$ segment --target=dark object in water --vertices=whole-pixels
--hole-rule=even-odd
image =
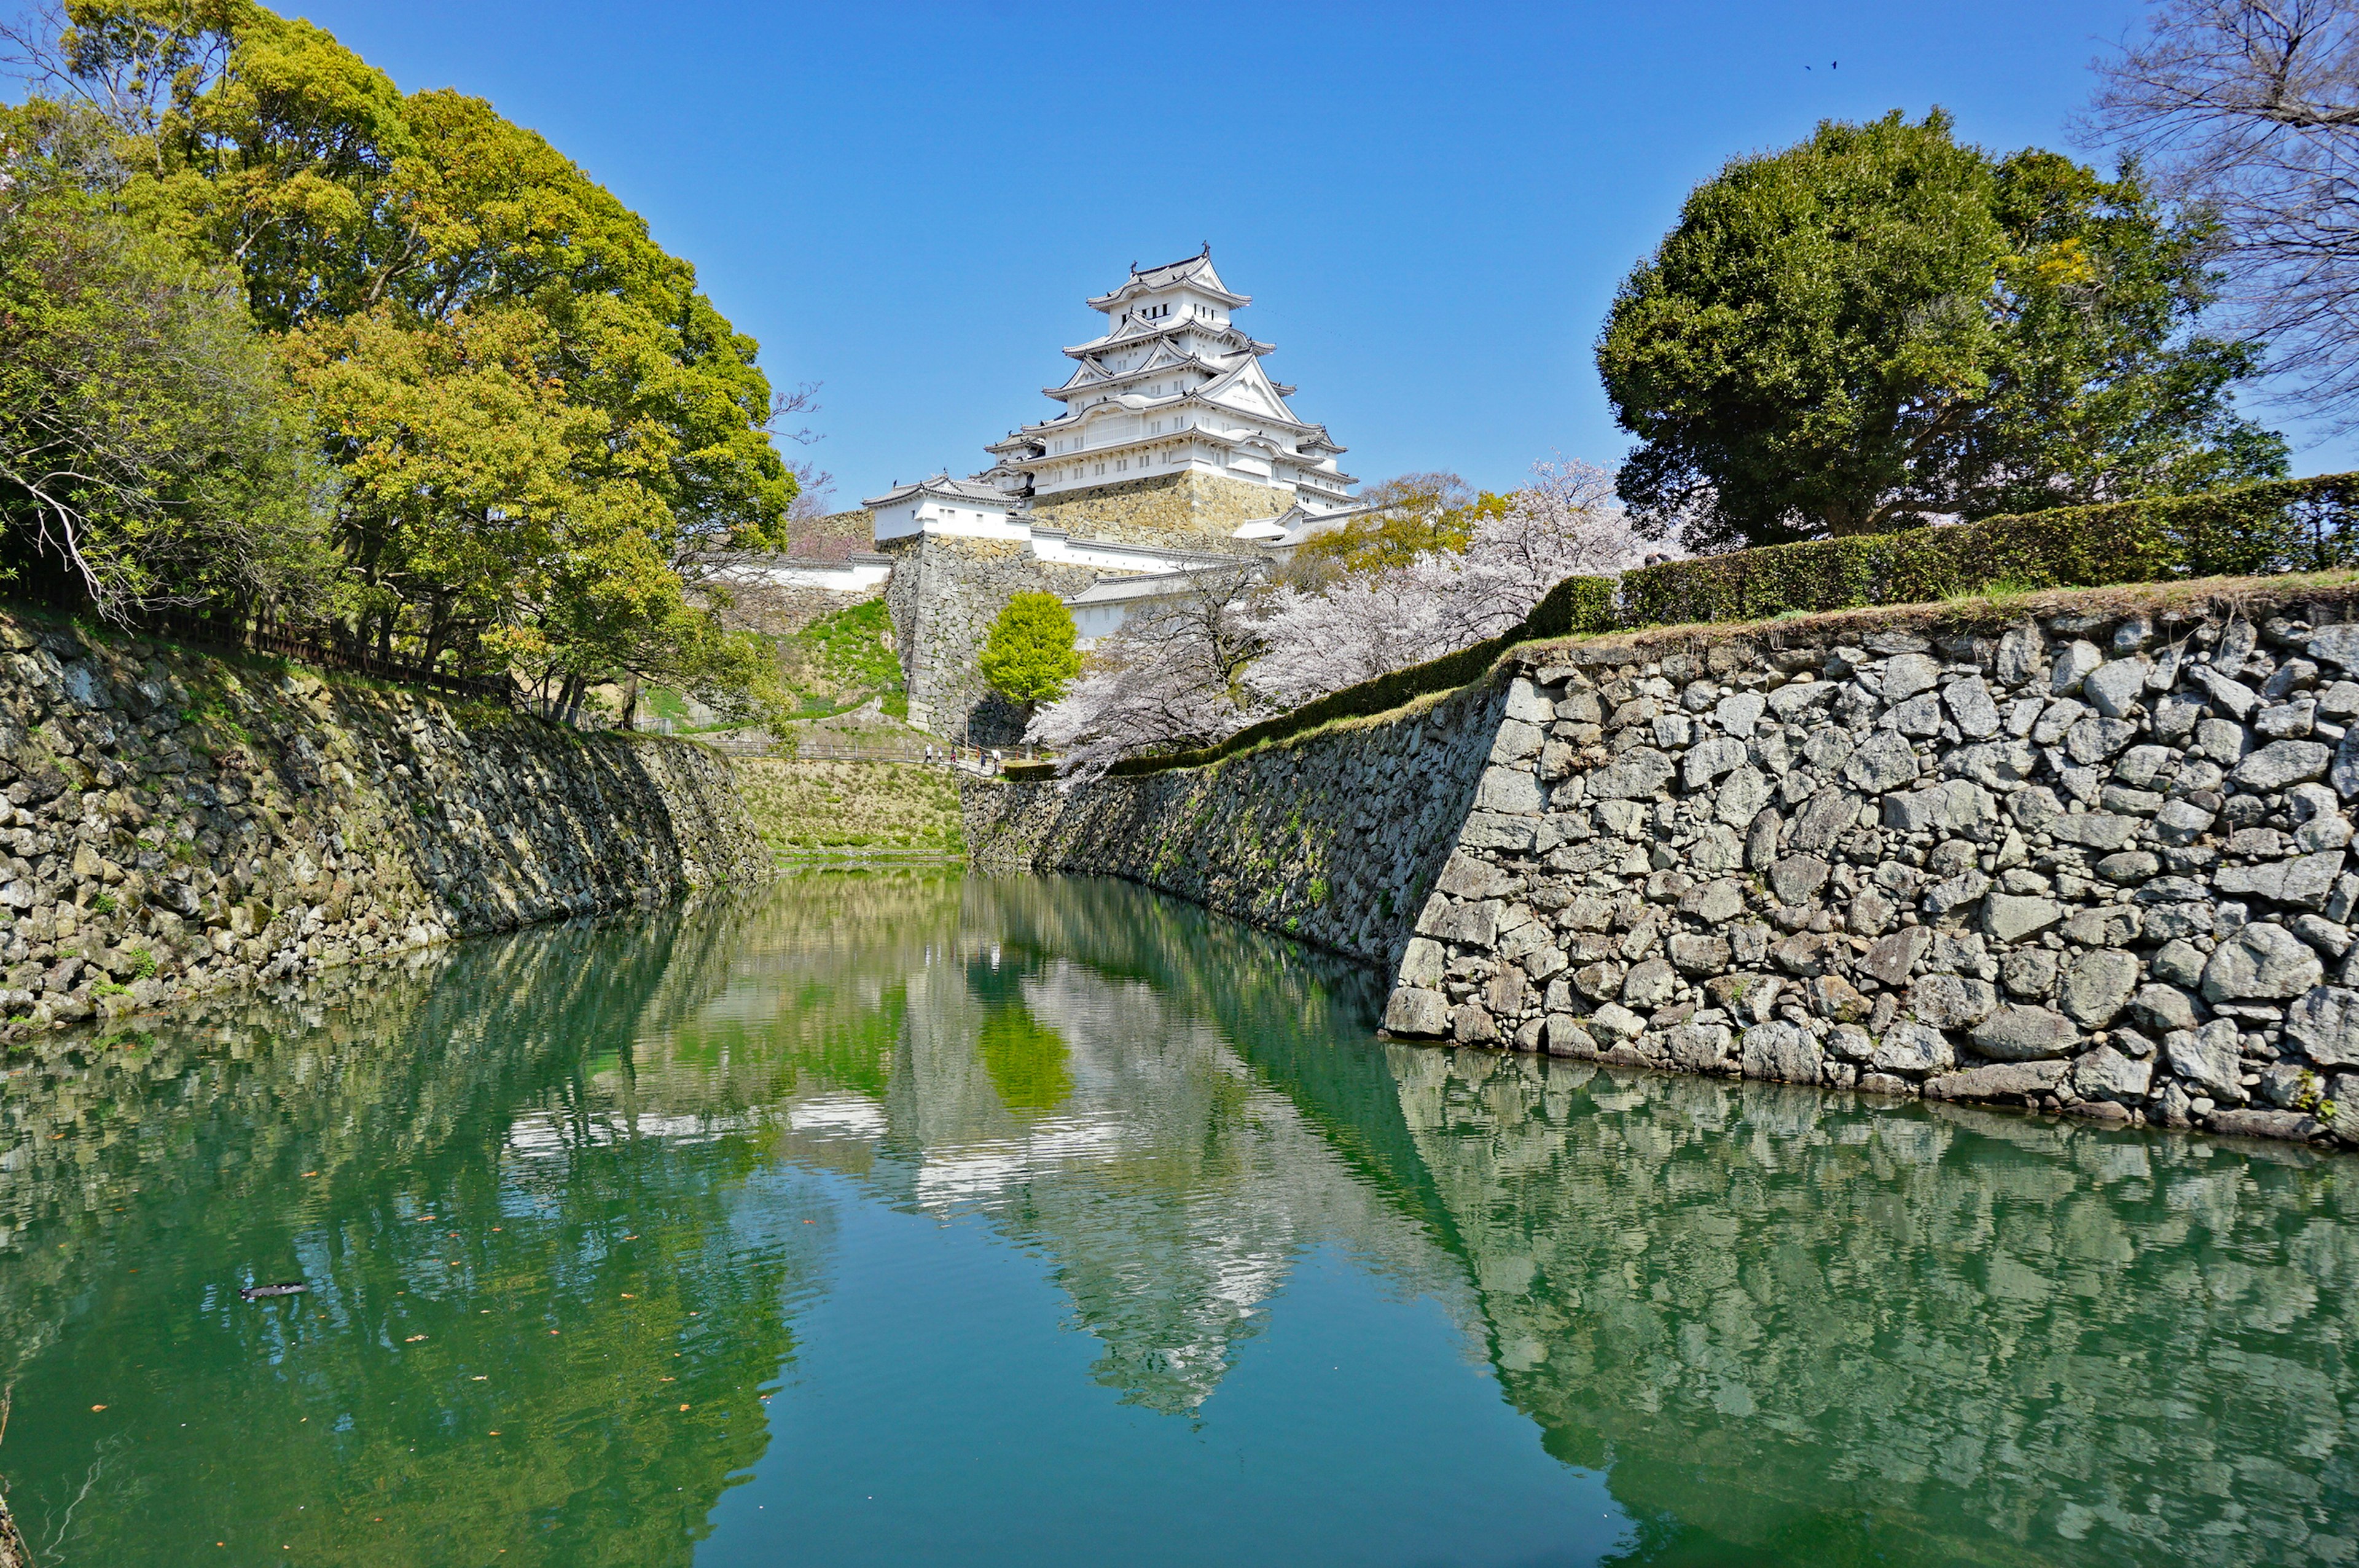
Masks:
[[[243,1299],[248,1301],[301,1293],[308,1291],[308,1285],[301,1282],[283,1282],[275,1284],[242,1287],[238,1292]]]

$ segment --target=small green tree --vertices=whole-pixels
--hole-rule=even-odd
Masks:
[[[979,663],[988,686],[1030,714],[1041,704],[1058,699],[1082,667],[1082,660],[1075,649],[1077,633],[1073,618],[1057,596],[1044,591],[1026,591],[1014,595],[994,622]]]

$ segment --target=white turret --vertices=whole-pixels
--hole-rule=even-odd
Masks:
[[[1343,450],[1321,426],[1299,421],[1285,401],[1296,389],[1271,382],[1259,362],[1273,348],[1236,329],[1231,315],[1251,298],[1227,290],[1213,269],[1208,247],[1195,257],[1143,271],[1134,266],[1121,287],[1086,302],[1108,319],[1103,335],[1062,351],[1078,364],[1065,384],[1043,392],[1066,406],[1050,419],[1023,427],[988,449],[1000,461],[974,478],[1015,498],[1060,496],[1097,487],[1193,470],[1269,488],[1274,514],[1295,503],[1312,513],[1348,506],[1353,479],[1334,460]]]

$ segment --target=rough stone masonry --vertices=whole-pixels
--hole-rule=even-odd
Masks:
[[[201,991],[297,977],[463,935],[657,902],[697,885],[760,877],[771,868],[723,757],[693,743],[655,737],[581,734],[502,709],[450,704],[418,693],[219,661],[0,614],[0,1026],[13,1042],[42,1027],[143,1010]]]
[[[1828,616],[1724,633],[1661,633],[1527,648],[1509,670],[1456,839],[1421,886],[1416,856],[1392,858],[1409,876],[1384,1028],[1390,1034],[1666,1068],[2034,1108],[2108,1120],[2311,1141],[2359,1130],[2359,881],[2348,851],[2359,769],[2359,594],[2259,589],[2236,604],[2186,601],[2165,589],[2052,596],[2015,620],[1968,623],[1951,611]],[[1088,860],[1004,795],[970,810],[970,836],[984,858],[1006,823],[1044,866]],[[1288,741],[1301,758],[1346,755],[1332,735]],[[1139,801],[1154,776],[1083,786]],[[1108,818],[1103,800],[1058,809],[1074,822]],[[1190,797],[1198,819],[1219,820],[1204,783]],[[1123,871],[1120,849],[1101,849],[1089,869]]]

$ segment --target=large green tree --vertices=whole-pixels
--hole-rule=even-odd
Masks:
[[[89,602],[109,618],[163,606],[226,601],[238,604],[317,593],[329,566],[314,509],[319,477],[302,417],[288,406],[276,356],[250,326],[234,274],[191,261],[179,247],[114,208],[108,195],[120,180],[97,116],[38,101],[0,110],[0,577]]]
[[[720,693],[765,663],[752,643],[725,630],[728,556],[783,547],[795,482],[768,438],[775,404],[751,340],[736,332],[697,288],[693,269],[653,243],[644,222],[538,136],[454,91],[407,93],[322,30],[240,0],[71,0],[56,36],[38,47],[50,91],[81,94],[115,126],[123,209],[239,271],[255,320],[283,340],[298,386],[343,479],[332,524],[344,571],[329,611],[358,642],[462,663],[521,665],[565,708],[598,682],[645,678]]]
[[[2058,155],[2034,149],[1998,158],[1956,141],[1939,110],[1912,124],[1897,112],[1867,124],[1822,124],[1809,141],[1780,153],[1739,158],[1691,193],[1660,249],[1625,280],[1597,348],[1598,366],[1620,423],[1641,440],[1619,478],[1620,493],[1643,518],[1680,521],[1696,546],[1714,549],[1894,529],[1943,514],[1978,515],[2143,494],[2177,492],[2284,472],[2285,443],[2235,413],[2231,389],[2258,368],[2256,349],[2201,335],[2196,320],[2212,297],[2204,222],[2164,213],[2132,168],[2110,179]]]

